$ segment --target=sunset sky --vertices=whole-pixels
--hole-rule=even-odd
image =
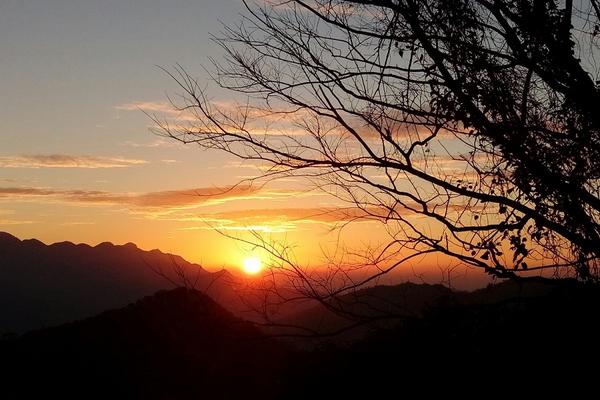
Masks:
[[[209,39],[210,33],[218,34],[223,25],[238,22],[242,6],[239,0],[208,1],[180,0],[83,1],[79,0],[10,0],[0,2],[0,67],[0,117],[3,122],[0,135],[0,229],[22,238],[36,238],[48,243],[66,240],[94,244],[105,241],[117,243],[134,242],[144,249],[156,248],[181,255],[210,269],[242,268],[244,258],[262,255],[214,231],[214,226],[229,234],[239,235],[251,229],[294,246],[299,261],[307,266],[325,263],[324,254],[337,246],[340,235],[330,230],[346,218],[333,209],[340,203],[296,180],[279,181],[264,188],[232,185],[261,172],[256,165],[240,162],[230,156],[176,143],[151,133],[153,122],[145,113],[171,115],[166,95],[177,93],[177,86],[158,66],[169,68],[179,63],[210,88],[210,81],[203,67],[211,67],[209,58],[219,59],[223,53]],[[384,237],[376,224],[363,222],[344,229],[342,237],[359,246],[378,244]],[[216,89],[211,92],[215,101],[230,102],[230,95]],[[444,261],[430,259],[423,263],[437,267]]]
[[[459,379],[490,378],[493,370],[525,360],[527,377],[578,371],[562,380],[583,388],[593,382],[577,367],[599,359],[597,316],[600,303],[600,111],[600,1],[469,0],[0,0],[0,399],[96,396],[154,399],[318,399],[327,394],[387,393],[379,381],[442,382],[453,392]],[[503,379],[494,386],[509,388],[535,379]],[[475,368],[457,369],[456,359],[469,360]]]
[[[308,237],[325,240],[330,218],[317,216],[328,203],[313,193],[300,193],[289,185],[277,185],[261,190],[243,187],[214,196],[241,179],[258,173],[252,165],[241,165],[235,159],[189,146],[181,146],[152,134],[148,128],[153,124],[142,111],[161,113],[169,111],[165,93],[175,90],[173,82],[157,66],[169,67],[179,62],[208,82],[202,67],[210,64],[209,57],[219,57],[219,50],[209,41],[209,33],[218,33],[222,23],[237,21],[242,4],[236,0],[218,1],[79,1],[19,1],[0,2],[0,52],[2,56],[0,80],[0,117],[3,121],[0,138],[0,228],[23,238],[34,237],[47,242],[67,240],[92,244],[104,241],[119,243],[133,241],[143,248],[156,248],[176,253],[212,268],[240,264],[244,251],[240,245],[212,231],[211,225],[234,231],[246,228],[286,233],[290,241],[302,242],[302,255],[310,256]],[[319,250],[311,252],[318,263]]]

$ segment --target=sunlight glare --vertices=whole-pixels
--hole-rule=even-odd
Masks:
[[[243,269],[245,273],[250,274],[256,274],[261,271],[262,267],[262,264],[259,258],[255,257],[250,257],[243,260]]]

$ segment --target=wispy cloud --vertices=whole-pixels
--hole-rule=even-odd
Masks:
[[[37,221],[25,220],[12,220],[4,219],[0,218],[0,226],[3,225],[14,225],[33,224],[38,223]]]
[[[0,156],[0,168],[87,168],[91,169],[96,168],[124,168],[148,163],[147,161],[138,159],[132,159],[121,157],[109,157],[103,156],[81,155],[49,154],[51,155],[33,154],[35,155],[12,155]]]
[[[185,190],[164,191],[141,194],[128,198],[132,204],[142,207],[180,207],[191,206],[203,203],[212,202],[220,203],[233,200],[246,198],[249,196],[256,195],[260,189],[249,186],[233,186],[231,187],[220,187],[200,188]]]
[[[180,122],[187,121],[194,121],[198,118],[192,113],[179,110],[176,107],[169,103],[164,101],[133,101],[135,102],[126,103],[116,106],[115,109],[119,111],[124,111],[143,112],[149,115],[158,116],[165,118],[171,121],[176,121]]]
[[[221,203],[238,199],[246,198],[259,194],[259,189],[254,187],[237,185],[239,186],[200,188],[181,190],[149,192],[145,193],[117,193],[102,191],[70,190],[64,190],[28,187],[8,187],[0,188],[0,199],[17,200],[49,201],[72,202],[85,204],[110,205],[123,205],[143,209],[181,209],[204,204]]]
[[[255,231],[269,233],[285,232],[300,229],[300,225],[307,224],[321,224],[331,226],[342,224],[352,221],[361,221],[365,222],[385,219],[389,215],[389,210],[377,207],[362,209],[351,207],[328,207],[324,208],[282,208],[241,210],[199,215],[188,214],[170,215],[163,215],[161,218],[183,222],[199,222],[203,224],[180,229],[185,230],[210,230],[215,229],[223,231]],[[394,210],[398,214],[404,214],[404,210]]]
[[[93,222],[79,222],[75,221],[77,222],[65,222],[60,225],[65,226],[79,226],[90,225],[94,225],[97,223]]]
[[[173,113],[177,113],[173,106],[170,103],[162,101],[137,101],[118,105],[116,107],[117,110],[130,111],[142,111],[150,113],[164,113],[168,114]]]
[[[125,146],[139,148],[169,148],[182,147],[181,145],[173,140],[168,140],[164,138],[157,138],[150,141],[142,143],[138,142],[130,141],[126,141],[119,144]]]
[[[274,220],[283,220],[293,222],[340,222],[364,218],[378,218],[384,216],[385,211],[381,208],[362,209],[351,207],[327,207],[325,208],[290,208],[268,209],[256,209],[226,212],[210,215],[214,218],[218,218],[227,220],[255,222]]]
[[[241,129],[234,121],[244,121],[244,128],[257,135],[292,136],[304,135],[307,133],[303,121],[309,117],[310,113],[302,109],[284,108],[280,110],[271,110],[267,107],[255,106],[245,103],[234,101],[215,101],[209,103],[210,112],[220,116],[234,124],[230,126],[226,125],[231,132]],[[164,101],[136,101],[114,106],[117,111],[141,111],[162,121],[167,122],[175,127],[183,127],[192,122],[191,128],[196,129],[199,121],[204,119],[199,109],[192,107],[183,107],[179,109],[174,105]],[[209,127],[216,128],[209,123]],[[154,128],[160,128],[157,124]],[[129,142],[128,145],[136,145]]]
[[[18,220],[10,218],[6,218],[6,216],[11,216],[15,214],[14,210],[12,210],[0,209],[0,226],[3,225],[12,225],[31,224],[35,223],[38,221],[26,220]]]

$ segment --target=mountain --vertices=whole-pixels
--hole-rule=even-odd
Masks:
[[[337,336],[336,340],[355,341],[375,328],[380,328],[396,325],[400,320],[418,318],[430,307],[453,296],[454,292],[450,289],[442,285],[418,284],[407,282],[396,285],[382,285],[366,288],[345,294],[329,300],[326,304],[318,304],[299,312],[288,315],[278,321],[283,325],[299,326],[327,336],[333,333],[344,333]],[[278,330],[289,333],[302,333],[302,330],[290,329]]]
[[[284,367],[294,354],[281,343],[267,337],[250,324],[237,318],[206,295],[191,289],[179,288],[168,291],[162,291],[120,309],[108,311],[94,317],[56,327],[28,333],[16,339],[0,341],[0,356],[2,360],[3,394],[9,393],[8,398],[27,398],[38,393],[47,397],[72,397],[153,398],[180,398],[191,397],[216,399],[251,398],[269,399],[277,397]]]
[[[211,273],[196,264],[190,263],[178,256],[164,253],[158,250],[146,251],[140,249],[134,244],[116,245],[106,242],[93,247],[86,244],[76,244],[64,242],[47,245],[35,239],[21,240],[7,233],[0,232],[0,333],[13,332],[19,333],[29,330],[58,324],[90,316],[111,308],[120,307],[159,290],[183,285],[192,286],[204,291],[223,304],[233,304],[236,296],[231,288],[233,277],[225,271]]]
[[[476,312],[481,313],[481,320],[487,319],[490,324],[495,317],[502,321],[507,316],[514,317],[513,312],[529,312],[537,305],[545,307],[556,302],[558,297],[565,298],[560,309],[564,311],[568,306],[591,313],[592,308],[600,305],[600,290],[589,289],[573,280],[561,280],[554,282],[542,279],[529,281],[517,282],[509,280],[496,283],[470,292],[455,291],[443,285],[417,284],[408,282],[395,285],[382,285],[370,287],[348,293],[296,313],[292,313],[277,321],[288,328],[272,328],[270,332],[301,335],[312,332],[313,338],[302,343],[305,347],[310,348],[333,339],[337,345],[351,345],[362,340],[374,332],[391,331],[405,331],[405,326],[412,326],[423,321],[436,321],[440,315],[455,314],[460,310],[468,316]],[[543,308],[544,312],[550,315],[549,309]],[[470,321],[476,327],[476,321]],[[581,320],[585,319],[582,313]]]
[[[511,395],[531,391],[538,394],[566,389],[572,397],[581,397],[597,391],[597,369],[593,367],[600,358],[600,347],[596,344],[600,333],[598,314],[600,306],[600,287],[596,284],[584,284],[566,281],[551,283],[521,283],[508,281],[468,293],[456,293],[424,308],[420,316],[405,320],[400,324],[372,330],[358,340],[340,345],[337,336],[331,339],[330,344],[310,350],[292,372],[296,379],[305,383],[296,393],[297,398],[309,398],[316,392],[323,398],[354,398],[363,395],[373,398],[398,397],[407,391],[416,391],[421,395],[428,393],[463,397],[468,394],[492,393]],[[339,384],[322,385],[325,381]],[[423,285],[416,285],[414,289],[419,290]],[[345,386],[338,382],[349,382]]]
[[[439,388],[448,393],[460,394],[480,383],[517,392],[527,385],[554,387],[562,382],[590,391],[594,389],[596,370],[592,367],[600,356],[596,340],[600,332],[597,315],[600,299],[599,286],[561,280],[557,284],[505,282],[472,292],[453,292],[443,286],[408,284],[368,288],[346,297],[350,310],[373,316],[384,316],[382,306],[392,303],[396,309],[412,312],[401,324],[375,325],[350,342],[335,336],[317,346],[304,346],[297,350],[269,336],[226,310],[209,297],[195,290],[183,288],[159,292],[126,307],[102,313],[98,316],[0,341],[0,372],[3,398],[57,397],[178,399],[183,398],[235,399],[310,398],[353,398],[363,394],[369,398],[378,398],[416,388],[423,391]],[[320,315],[322,309],[312,308]]]

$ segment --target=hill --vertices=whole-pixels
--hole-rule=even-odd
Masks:
[[[47,245],[35,239],[21,240],[7,233],[0,232],[0,334],[8,332],[20,333],[33,329],[37,329],[91,316],[105,310],[122,306],[159,290],[183,285],[192,286],[200,290],[205,290],[218,301],[228,305],[234,296],[230,287],[233,278],[225,271],[212,274],[196,264],[190,263],[178,256],[156,250],[146,251],[139,249],[135,244],[115,245],[107,242],[94,246],[64,242]]]
[[[8,388],[9,398],[28,398],[33,395],[68,397],[78,394],[83,397],[148,398],[182,398],[190,396],[215,399],[226,398],[273,398],[280,388],[281,367],[291,356],[291,352],[281,344],[264,336],[261,332],[248,323],[238,319],[207,296],[195,290],[180,288],[169,291],[162,291],[121,309],[109,311],[88,319],[26,334],[19,338],[0,342],[4,370],[2,375],[8,385],[3,385],[3,394]]]
[[[363,313],[363,317],[384,316],[382,305],[394,304],[395,310],[411,311],[393,324],[373,324],[354,337],[333,336],[310,346],[300,346],[303,350],[294,350],[229,312],[207,296],[197,291],[183,288],[160,292],[121,309],[104,312],[98,316],[0,341],[1,375],[8,398],[26,398],[36,395],[65,397],[198,398],[269,398],[354,397],[361,393],[375,399],[378,393],[389,395],[390,384],[399,394],[403,387],[442,388],[447,393],[463,394],[468,382],[501,382],[505,389],[532,385],[558,373],[562,383],[577,382],[578,387],[587,388],[595,369],[590,368],[600,356],[595,340],[600,333],[597,315],[600,293],[597,286],[564,281],[555,284],[502,282],[470,293],[457,292],[435,285],[405,284],[364,289],[344,299],[352,311]],[[308,310],[295,314],[306,318],[289,321],[298,324],[328,318],[315,306],[313,317]]]
[[[470,292],[454,291],[442,285],[418,284],[408,282],[395,285],[383,285],[366,288],[328,300],[327,304],[319,304],[305,310],[288,315],[278,321],[283,325],[296,326],[302,329],[272,329],[271,332],[302,336],[313,336],[304,342],[308,347],[332,341],[337,346],[352,346],[374,333],[392,332],[405,334],[407,329],[423,323],[440,323],[440,318],[449,318],[456,321],[456,330],[460,324],[482,329],[482,324],[492,324],[495,319],[499,325],[505,323],[517,331],[516,320],[524,317],[528,322],[546,318],[541,323],[548,323],[551,318],[556,317],[558,321],[571,317],[578,318],[579,323],[588,323],[595,327],[598,319],[592,318],[595,307],[600,307],[600,291],[595,285],[585,285],[572,280],[562,280],[554,281],[542,279],[522,282],[508,281],[498,282]],[[437,327],[431,330],[436,332],[441,330]],[[429,334],[425,330],[422,335]],[[480,341],[479,346],[485,345]]]
[[[461,396],[493,392],[499,394],[526,393],[532,389],[538,394],[567,389],[573,398],[596,392],[597,371],[594,367],[600,358],[600,350],[597,345],[600,328],[598,309],[600,305],[600,289],[595,285],[586,285],[573,282],[550,284],[504,282],[470,293],[456,293],[426,307],[418,318],[405,319],[402,323],[372,330],[358,340],[341,345],[335,336],[329,342],[307,352],[292,374],[305,384],[296,393],[296,398],[307,398],[318,392],[320,397],[351,398],[365,395],[369,398],[388,397],[391,391],[399,396],[405,391],[417,390],[422,396],[426,393]],[[323,385],[325,381],[339,384]],[[345,386],[339,382],[351,382]]]
[[[278,321],[284,325],[297,326],[308,329],[326,337],[335,333],[337,343],[344,341],[352,342],[357,340],[373,330],[396,325],[400,321],[420,317],[430,307],[440,302],[445,301],[455,295],[452,290],[442,285],[418,284],[408,282],[395,285],[382,285],[366,288],[345,294],[331,299],[325,304],[317,304],[309,308],[286,316]],[[290,329],[273,330],[290,334],[306,332],[302,329]]]

